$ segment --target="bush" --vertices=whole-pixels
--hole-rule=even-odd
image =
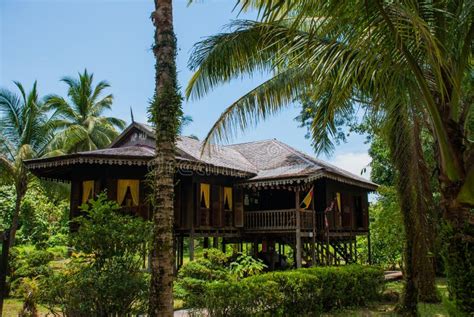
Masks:
[[[199,292],[191,295],[200,299],[199,306],[192,306],[196,308],[207,308],[211,316],[229,316],[268,315],[296,315],[319,314],[325,311],[351,306],[363,305],[378,299],[383,289],[384,281],[382,269],[355,265],[340,267],[312,268],[281,272],[275,272],[252,276],[241,280],[218,280],[200,284]],[[192,293],[192,288],[186,290]]]
[[[23,279],[27,279],[44,278],[50,275],[52,271],[48,264],[54,259],[54,255],[50,252],[38,249],[34,246],[28,245],[11,248],[11,254],[9,284],[13,296],[21,296],[21,291],[20,287],[22,283]]]
[[[149,276],[141,267],[140,246],[150,241],[151,231],[151,225],[140,218],[120,215],[118,210],[119,206],[114,202],[106,201],[105,195],[99,195],[97,200],[92,200],[89,205],[81,206],[86,216],[78,218],[79,228],[72,236],[71,242],[74,250],[71,260],[65,263],[63,269],[51,275],[42,281],[40,299],[53,311],[58,308],[64,316],[124,316],[130,314],[143,313],[146,309],[146,304],[148,296]]]
[[[205,307],[211,316],[250,316],[266,314],[272,316],[278,313],[280,303],[283,299],[282,294],[279,290],[279,284],[273,281],[265,281],[261,282],[253,279],[245,279],[241,281],[231,280],[233,281],[220,281],[209,283],[204,294]]]
[[[186,306],[197,308],[202,308],[204,304],[203,294],[208,283],[214,281],[225,281],[231,279],[230,273],[225,266],[228,261],[227,255],[218,250],[210,249],[205,251],[204,257],[187,263],[183,265],[178,274],[178,279],[174,286],[175,298],[184,300]]]
[[[279,302],[279,309],[280,313],[287,315],[307,314],[313,312],[321,312],[321,300],[322,286],[317,276],[301,270],[293,270],[291,271],[277,272],[269,273],[249,278],[247,279],[256,284],[263,284],[266,282],[271,281],[277,284],[277,290],[281,295],[279,296],[283,299]],[[269,302],[266,298],[265,302]]]

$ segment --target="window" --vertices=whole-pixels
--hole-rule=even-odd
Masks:
[[[94,192],[94,180],[87,180],[82,182],[82,203],[87,203],[89,199],[93,198]]]
[[[200,207],[206,209],[210,209],[210,185],[205,183],[201,183],[200,186]]]
[[[224,210],[232,210],[232,187],[224,187]]]
[[[122,206],[124,205],[129,207],[132,206],[139,206],[139,180],[133,179],[119,179],[117,183],[117,200],[118,204]]]

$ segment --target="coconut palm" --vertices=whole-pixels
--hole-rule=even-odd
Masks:
[[[113,96],[110,94],[103,96],[104,90],[111,86],[105,81],[100,81],[94,87],[93,80],[93,75],[84,70],[82,74],[78,73],[78,78],[64,77],[61,81],[67,84],[69,101],[57,95],[50,95],[46,97],[46,103],[50,108],[58,113],[58,117],[54,123],[58,131],[51,145],[54,154],[64,154],[97,149],[105,147],[111,143],[118,135],[118,129],[122,129],[126,126],[124,121],[116,118],[103,116],[104,111],[112,109]]]
[[[153,51],[156,60],[155,69],[155,94],[149,108],[151,123],[155,126],[156,144],[156,156],[154,160],[153,179],[153,230],[149,308],[149,316],[173,316],[173,295],[172,291],[174,254],[173,245],[173,212],[175,160],[175,144],[183,115],[181,108],[181,97],[178,89],[176,67],[176,40],[173,29],[172,0],[155,0],[155,10],[151,16],[155,29]]]
[[[20,83],[14,82],[20,93],[20,96],[6,89],[0,89],[0,171],[5,179],[14,185],[16,193],[15,208],[13,212],[12,219],[9,230],[9,244],[2,254],[3,258],[1,263],[8,264],[9,251],[10,247],[14,244],[16,232],[18,227],[19,215],[22,201],[28,189],[29,175],[26,168],[23,163],[23,160],[43,156],[47,150],[47,147],[52,138],[52,133],[53,129],[52,118],[47,116],[47,108],[38,96],[36,81],[28,94]],[[3,300],[7,267],[2,266],[0,270],[0,313]]]
[[[312,129],[315,144],[322,144],[321,149],[327,148],[331,134],[335,131],[334,118],[337,113],[347,110],[354,99],[370,103],[374,112],[383,109],[399,109],[408,103],[426,116],[437,141],[439,155],[440,179],[446,218],[457,234],[448,237],[449,249],[448,266],[462,270],[463,274],[449,274],[454,297],[461,308],[468,311],[474,304],[463,288],[473,276],[473,258],[467,250],[472,250],[472,241],[472,226],[469,222],[469,210],[474,204],[474,172],[472,138],[473,114],[472,101],[473,89],[471,72],[474,4],[470,2],[442,1],[431,2],[417,1],[353,1],[349,3],[338,1],[286,1],[257,1],[241,0],[244,7],[254,6],[259,7],[263,22],[239,22],[234,24],[234,31],[212,37],[197,44],[189,65],[196,71],[187,90],[187,96],[201,97],[216,85],[255,71],[268,70],[273,71],[273,77],[238,100],[226,109],[207,136],[205,143],[225,139],[234,132],[257,122],[280,110],[302,96],[310,96],[319,103],[314,117]]]

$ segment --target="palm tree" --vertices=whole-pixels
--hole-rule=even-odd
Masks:
[[[315,143],[327,148],[329,135],[335,131],[334,114],[347,110],[353,99],[369,102],[375,109],[397,109],[408,102],[429,119],[429,124],[436,138],[439,152],[440,178],[446,219],[456,233],[448,237],[449,248],[448,266],[470,273],[448,275],[454,297],[461,308],[469,312],[472,301],[462,289],[473,277],[472,258],[466,250],[472,250],[472,226],[469,222],[469,210],[474,204],[473,184],[474,178],[472,135],[473,110],[471,106],[473,89],[471,71],[473,27],[473,4],[453,1],[353,1],[349,3],[337,1],[288,1],[283,5],[278,1],[256,1],[242,0],[244,7],[257,6],[264,20],[260,23],[246,21],[237,23],[234,32],[214,36],[198,44],[189,65],[196,70],[187,90],[187,96],[200,97],[216,85],[257,70],[270,70],[275,73],[273,77],[238,100],[225,110],[204,142],[223,140],[237,130],[259,121],[278,111],[303,95],[309,96],[320,102],[312,126]]]
[[[125,121],[112,117],[107,117],[103,116],[103,112],[112,108],[113,96],[109,94],[103,97],[104,90],[111,86],[105,81],[101,81],[94,86],[93,83],[93,75],[84,70],[82,74],[78,73],[78,79],[70,77],[65,77],[60,80],[68,85],[68,93],[69,101],[57,95],[50,95],[46,97],[46,103],[50,108],[58,113],[58,117],[54,123],[58,131],[51,145],[52,149],[56,150],[53,154],[64,154],[97,149],[105,147],[112,142],[118,134],[117,128],[122,130],[125,126]]]
[[[26,168],[23,163],[23,160],[41,156],[47,151],[47,147],[52,138],[52,130],[53,128],[52,119],[54,115],[50,117],[46,116],[47,108],[40,100],[38,96],[36,81],[31,91],[27,94],[20,83],[14,82],[20,93],[19,96],[8,90],[4,89],[0,89],[0,171],[6,179],[13,183],[16,191],[16,200],[11,224],[9,230],[9,244],[2,254],[4,258],[2,262],[8,265],[9,249],[14,244],[16,232],[18,227],[19,215],[22,201],[28,189],[29,175]],[[6,277],[8,268],[4,266],[0,270],[0,313],[2,308]]]
[[[151,200],[153,204],[153,231],[149,309],[149,316],[173,316],[173,295],[172,291],[174,254],[173,245],[173,212],[175,160],[175,145],[183,114],[181,108],[181,97],[178,89],[176,69],[176,40],[173,29],[172,0],[155,0],[155,10],[151,16],[155,29],[153,51],[156,59],[155,70],[155,94],[149,108],[152,123],[155,127],[156,143],[156,154],[153,167],[153,196]]]

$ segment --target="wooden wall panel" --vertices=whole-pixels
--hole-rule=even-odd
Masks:
[[[181,183],[179,183],[175,186],[174,207],[174,226],[180,228],[182,227],[182,213],[181,209],[182,205],[182,188]]]
[[[211,185],[211,210],[212,218],[211,225],[214,227],[222,227],[223,225],[223,209],[224,205],[223,198],[223,187],[219,185]]]
[[[239,188],[234,188],[233,198],[234,200],[233,205],[234,203],[234,223],[236,227],[243,227],[244,225],[244,215],[243,194],[243,190]]]

